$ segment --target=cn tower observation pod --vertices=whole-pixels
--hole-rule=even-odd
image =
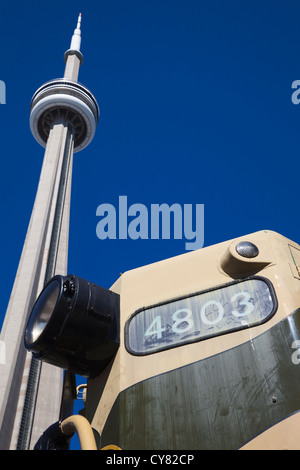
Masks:
[[[85,148],[93,139],[99,117],[99,106],[93,94],[83,85],[71,80],[64,78],[51,80],[47,82],[38,89],[33,96],[31,101],[30,116],[30,127],[33,135],[39,144],[45,147],[52,125],[60,120],[66,120],[74,132],[74,152],[77,152]]]

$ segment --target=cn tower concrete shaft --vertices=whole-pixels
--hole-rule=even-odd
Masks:
[[[81,16],[71,42],[71,47],[65,54],[66,64],[64,78],[53,80],[42,86],[33,97],[31,107],[31,129],[35,138],[46,148],[36,197],[20,261],[0,337],[2,348],[5,353],[5,360],[0,363],[0,449],[16,449],[22,425],[25,397],[28,392],[28,378],[32,361],[32,355],[26,351],[23,341],[24,328],[29,314],[36,299],[44,286],[52,240],[56,232],[56,251],[50,255],[54,256],[52,275],[59,274],[67,274],[69,223],[73,151],[80,150],[89,144],[93,137],[99,114],[97,102],[91,93],[85,87],[77,85],[79,68],[82,61],[82,55],[79,49]],[[63,371],[44,362],[40,367],[38,386],[26,447],[31,450],[40,436],[48,427],[59,419],[63,380]],[[60,183],[65,177],[65,185]]]
[[[53,126],[49,136],[35,202],[20,262],[0,338],[5,342],[6,350],[5,364],[0,366],[1,381],[0,386],[1,416],[0,445],[2,449],[15,449],[18,436],[23,407],[29,369],[32,355],[26,352],[23,342],[23,333],[26,319],[36,298],[43,287],[54,215],[63,156],[67,137],[67,127],[62,123],[58,123]],[[35,412],[35,421],[33,429],[33,441],[35,434],[40,434],[52,423],[58,420],[62,388],[62,371],[47,364],[43,364]],[[68,179],[68,185],[65,198],[63,221],[60,234],[59,249],[56,265],[56,272],[67,273],[68,232],[71,184],[71,164]]]

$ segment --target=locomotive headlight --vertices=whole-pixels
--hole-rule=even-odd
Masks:
[[[44,361],[84,376],[92,378],[98,375],[113,357],[117,351],[119,344],[119,295],[111,291],[72,275],[64,276],[58,276],[52,278],[40,294],[31,312],[25,331],[24,339],[26,348],[33,352],[34,356]]]
[[[42,333],[45,327],[49,320],[54,309],[60,293],[60,288],[59,284],[56,280],[51,282],[47,288],[43,291],[35,305],[29,321],[28,326],[26,332],[26,339],[28,344],[35,343],[38,338]]]

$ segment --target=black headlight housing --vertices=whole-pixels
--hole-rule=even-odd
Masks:
[[[27,323],[24,336],[25,346],[28,350],[32,351],[34,356],[39,359],[89,378],[93,378],[100,373],[114,356],[118,350],[120,338],[120,298],[118,294],[73,275],[63,276],[57,275],[48,282],[35,303]]]

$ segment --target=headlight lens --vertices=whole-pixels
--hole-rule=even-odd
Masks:
[[[48,322],[54,310],[59,296],[60,290],[60,284],[55,280],[48,285],[48,286],[42,293],[36,302],[30,317],[26,331],[26,342],[30,345],[36,342],[36,341],[42,333]]]
[[[35,357],[51,364],[67,369],[80,375],[92,378],[98,375],[115,355],[119,346],[119,326],[120,306],[119,295],[111,291],[73,275],[63,276],[58,275],[51,279],[39,296],[33,308],[26,327],[24,337],[25,346],[28,350],[32,351]]]

